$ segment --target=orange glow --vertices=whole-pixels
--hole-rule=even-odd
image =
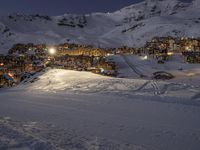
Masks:
[[[0,63],[0,66],[4,66],[4,63]]]
[[[189,51],[193,48],[192,47],[191,45],[187,46],[184,48],[188,51]]]
[[[9,72],[8,75],[13,78],[14,78],[14,74]]]
[[[175,54],[172,52],[168,52],[167,55],[171,56],[171,55]]]

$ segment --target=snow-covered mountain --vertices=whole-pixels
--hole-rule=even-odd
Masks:
[[[53,17],[37,15],[26,15],[16,14],[8,16],[4,16],[0,17],[0,44],[1,52],[5,52],[12,44],[20,42],[25,43],[29,42],[36,43],[46,43],[51,44],[67,42],[89,44],[105,47],[116,47],[125,45],[138,47],[143,45],[148,40],[155,36],[173,36],[178,37],[185,36],[200,37],[200,0],[195,0],[191,3],[184,3],[177,0],[145,0],[145,1],[126,7],[118,11],[111,13],[96,13],[81,15],[66,14],[61,16],[53,16]]]

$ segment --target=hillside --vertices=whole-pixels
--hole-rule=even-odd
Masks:
[[[160,81],[136,79],[125,79],[105,77],[86,72],[82,72],[58,69],[50,69],[28,81],[11,89],[5,89],[0,91],[0,117],[0,131],[0,149],[14,149],[18,150],[27,149],[61,150],[62,149],[85,150],[106,150],[170,150],[175,150],[179,149],[184,150],[198,150],[200,145],[200,135],[199,128],[200,122],[199,118],[200,110],[200,101],[199,86],[192,86],[185,84],[173,83]]]
[[[0,43],[1,53],[6,52],[8,48],[10,48],[12,44],[20,42],[25,43],[29,42],[36,43],[46,43],[51,44],[67,42],[76,43],[90,44],[103,47],[116,47],[124,45],[138,47],[144,44],[148,40],[155,36],[169,36],[180,37],[184,36],[195,37],[200,37],[200,19],[199,0],[196,0],[191,3],[184,3],[177,0],[145,0],[144,2],[138,3],[121,9],[121,10],[111,13],[96,13],[81,15],[66,14],[61,16],[55,16],[29,15],[16,14],[0,17]]]

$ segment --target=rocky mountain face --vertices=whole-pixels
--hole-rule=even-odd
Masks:
[[[145,0],[145,1],[123,8],[115,12],[109,13],[96,13],[81,15],[66,14],[61,16],[45,16],[37,14],[35,15],[28,15],[16,14],[0,17],[0,53],[4,53],[15,43],[44,43],[51,44],[67,42],[76,43],[89,44],[97,46],[106,47],[131,46],[138,47],[143,45],[148,40],[156,36],[169,36],[180,37],[185,36],[200,37],[200,0],[195,0],[191,3],[184,3],[177,0]]]

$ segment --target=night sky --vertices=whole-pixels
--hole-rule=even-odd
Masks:
[[[0,15],[6,15],[14,13],[37,14],[36,13],[47,15],[60,15],[66,13],[74,13],[79,14],[83,13],[100,12],[111,12],[119,9],[125,6],[127,6],[141,1],[143,0],[0,0]],[[181,0],[183,1],[187,1],[188,2],[193,0]]]

